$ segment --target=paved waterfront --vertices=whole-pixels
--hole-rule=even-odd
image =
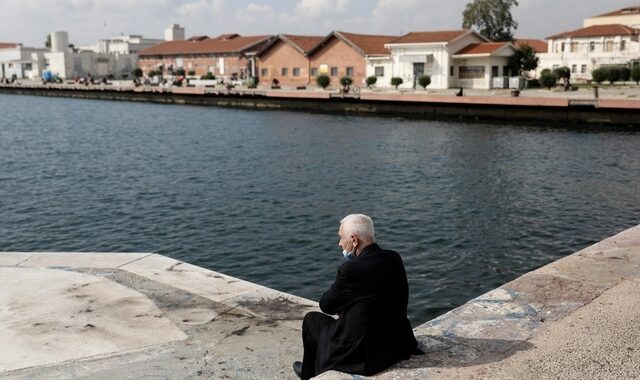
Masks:
[[[316,308],[316,303],[154,254],[0,253],[0,339],[3,343],[0,359],[0,378],[41,379],[82,377],[103,378],[159,377],[164,378],[293,378],[289,365],[301,355],[300,326],[303,314]],[[640,371],[639,333],[637,327],[640,322],[640,225],[515,280],[415,329],[417,337],[426,353],[375,377],[379,379],[527,379],[635,378]],[[319,379],[353,379],[348,375],[328,371]]]

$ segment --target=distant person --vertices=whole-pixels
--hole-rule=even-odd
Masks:
[[[320,308],[325,313],[311,312],[304,317],[302,328],[304,350],[303,361],[294,363],[293,367],[296,374],[305,380],[329,370],[335,370],[352,374],[373,375],[404,359],[408,359],[413,354],[421,354],[407,316],[408,290],[407,278],[401,257],[396,252],[382,249],[375,243],[374,227],[370,217],[360,214],[351,214],[342,219],[339,229],[339,245],[342,249],[345,262],[338,268],[336,278],[332,286],[320,299]],[[336,320],[328,315],[338,315]]]

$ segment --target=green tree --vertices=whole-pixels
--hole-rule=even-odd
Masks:
[[[556,85],[558,78],[555,73],[554,73],[550,70],[546,69],[541,72],[539,79],[539,82],[542,87],[546,87],[549,90]]]
[[[620,80],[622,75],[622,71],[620,67],[618,66],[609,66],[608,69],[607,81],[609,81],[611,85]]]
[[[519,24],[513,19],[510,8],[519,6],[518,0],[474,0],[467,4],[463,14],[463,21],[462,26],[466,29],[476,29],[480,34],[493,41],[509,41],[513,40],[513,35]]]
[[[181,67],[179,68],[175,71],[175,75],[180,76],[185,76],[186,73],[184,68]]]
[[[143,76],[143,72],[141,68],[137,67],[132,71],[132,75],[136,78],[141,78]]]
[[[517,48],[515,53],[509,59],[509,66],[513,72],[519,75],[523,75],[524,72],[532,71],[537,69],[539,62],[539,58],[536,53],[536,52],[529,44],[524,44]]]
[[[597,84],[601,84],[603,82],[609,77],[608,70],[606,67],[601,67],[594,69],[591,74],[593,81],[597,83]]]
[[[45,42],[45,47],[49,49],[51,48],[51,34],[47,34]]]
[[[631,79],[636,82],[637,85],[640,84],[640,66],[637,66],[633,68],[631,72]]]
[[[377,81],[377,77],[375,76],[370,76],[366,78],[366,84],[369,89],[372,89],[374,85],[375,85]]]
[[[345,76],[340,79],[340,84],[344,87],[349,86],[353,83],[353,79],[352,78],[348,76]]]
[[[418,84],[426,90],[426,88],[431,82],[431,77],[428,75],[422,75],[418,77]]]
[[[390,81],[391,85],[394,86],[395,86],[396,90],[397,90],[399,86],[403,83],[403,79],[399,77],[392,77]]]
[[[326,89],[330,84],[331,80],[330,77],[325,74],[322,74],[317,77],[316,78],[316,82],[322,89]]]
[[[621,68],[621,80],[624,82],[626,82],[630,80],[631,78],[631,69],[625,66]]]
[[[564,66],[553,69],[553,73],[556,75],[557,79],[570,79],[571,75],[571,71],[568,67]]]

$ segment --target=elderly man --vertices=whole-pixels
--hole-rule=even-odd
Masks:
[[[373,223],[370,217],[360,214],[352,214],[342,219],[339,229],[339,245],[342,249],[345,261],[338,269],[335,281],[329,290],[320,299],[320,308],[325,313],[311,312],[305,316],[302,327],[304,351],[303,361],[293,363],[294,371],[304,380],[308,379],[328,370],[335,370],[353,374],[372,375],[411,355],[420,353],[407,316],[408,290],[407,278],[401,257],[396,252],[382,249],[376,244]],[[328,315],[338,315],[336,320]]]

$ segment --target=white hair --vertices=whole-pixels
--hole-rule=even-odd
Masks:
[[[342,226],[344,234],[348,236],[355,235],[361,239],[368,240],[375,242],[375,235],[373,223],[372,219],[368,216],[363,214],[350,214],[343,218],[340,222]]]

